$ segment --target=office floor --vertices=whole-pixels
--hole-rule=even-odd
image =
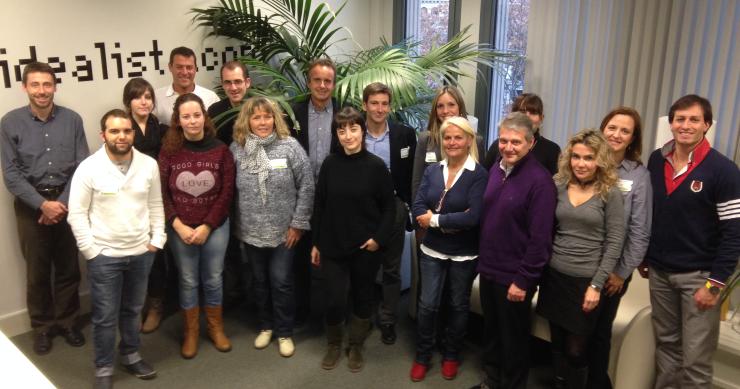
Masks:
[[[471,318],[471,329],[466,344],[459,376],[453,381],[444,380],[440,375],[439,356],[435,356],[434,365],[423,382],[414,383],[407,378],[414,354],[415,322],[403,314],[398,325],[398,341],[392,346],[381,344],[379,331],[375,328],[366,343],[366,365],[363,371],[354,374],[348,371],[344,357],[336,370],[326,371],[319,366],[325,347],[325,340],[320,318],[316,318],[295,332],[296,354],[290,358],[279,357],[276,341],[264,350],[255,350],[252,343],[257,331],[257,325],[253,313],[245,308],[231,309],[225,316],[225,327],[234,347],[230,353],[218,353],[207,338],[202,324],[200,351],[194,359],[186,360],[179,356],[181,318],[177,313],[169,317],[155,333],[142,336],[141,354],[158,370],[158,377],[150,381],[138,380],[117,366],[114,377],[115,387],[120,388],[355,388],[469,388],[480,381],[480,364],[478,356],[481,348],[480,317]],[[80,348],[72,348],[60,337],[55,338],[53,350],[47,356],[37,356],[32,352],[32,333],[22,334],[10,339],[57,387],[73,389],[91,387],[93,376],[91,327],[88,322],[83,331],[88,343]],[[552,371],[547,364],[547,345],[533,340],[534,358],[528,388],[546,388]],[[404,313],[408,298],[404,295],[401,308]]]

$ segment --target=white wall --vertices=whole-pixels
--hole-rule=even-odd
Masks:
[[[47,0],[3,0],[4,11],[0,15],[0,116],[12,109],[27,104],[28,100],[14,76],[14,66],[22,59],[29,58],[29,46],[35,46],[38,61],[64,62],[66,71],[57,74],[62,80],[58,87],[55,101],[78,112],[83,118],[88,140],[92,150],[99,148],[98,125],[99,117],[107,110],[121,105],[122,89],[131,72],[139,70],[133,63],[138,62],[147,68],[142,75],[156,87],[167,84],[171,79],[166,67],[170,49],[182,45],[191,47],[196,53],[200,70],[196,78],[198,84],[213,88],[221,62],[220,55],[226,46],[236,47],[239,43],[215,38],[204,39],[205,32],[190,25],[189,8],[216,5],[217,1],[197,0],[162,1],[130,0],[123,2],[91,0],[67,0],[63,2]],[[2,271],[0,275],[0,329],[10,336],[30,329],[25,307],[25,264],[19,248],[11,196],[3,184],[0,193],[0,245],[2,249]],[[338,18],[339,25],[348,26],[353,30],[352,39],[341,43],[332,55],[346,55],[358,45],[365,47],[378,42],[377,38],[370,39],[371,25],[374,32],[383,30],[386,19],[390,20],[392,15],[382,15],[386,8],[374,9],[368,2],[350,1]],[[100,52],[94,43],[105,43],[109,79],[103,79]],[[85,61],[90,61],[92,68],[92,81],[79,81],[87,72],[80,71],[76,77],[72,74],[77,66],[84,66]],[[162,53],[158,56],[160,72],[155,70],[154,57],[148,53],[152,48],[152,40],[156,40]],[[121,53],[123,77],[118,77],[114,55]],[[146,51],[143,57],[126,62],[132,52]],[[325,2],[335,10],[341,1],[336,0]],[[207,63],[201,63],[201,55],[208,49]],[[77,60],[75,56],[85,56],[84,61]],[[389,26],[385,35],[391,37]],[[206,65],[212,66],[214,70],[206,70]],[[349,35],[341,31],[339,37]],[[10,78],[5,78],[5,68]]]

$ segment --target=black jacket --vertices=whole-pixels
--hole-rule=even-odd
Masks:
[[[396,195],[403,201],[408,204],[412,203],[411,194],[411,185],[414,157],[417,143],[416,132],[412,129],[399,123],[389,121],[390,163],[390,169]]]
[[[310,100],[310,95],[305,102],[291,104],[297,123],[293,123],[289,118],[285,119],[293,137],[297,139],[308,155],[309,151],[308,132],[308,108]],[[333,153],[341,149],[336,133],[332,127],[331,135],[332,139],[331,141],[330,152]],[[338,105],[336,100],[332,97],[333,114],[336,115],[342,107]]]

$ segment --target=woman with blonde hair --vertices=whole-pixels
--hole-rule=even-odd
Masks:
[[[417,318],[417,340],[416,355],[410,373],[411,381],[422,381],[430,367],[437,329],[436,323],[444,289],[448,288],[446,302],[447,308],[445,338],[441,371],[443,378],[450,380],[456,377],[460,361],[459,356],[467,324],[470,294],[476,271],[479,243],[479,224],[483,198],[488,178],[487,172],[478,162],[478,150],[475,139],[475,133],[466,119],[459,117],[450,117],[440,126],[441,162],[429,166],[425,172],[412,207],[412,212],[418,227],[426,231],[420,247],[419,263],[421,286]]]
[[[274,334],[278,339],[279,354],[284,357],[292,356],[295,348],[292,339],[294,319],[293,272],[293,258],[295,246],[305,231],[310,230],[309,222],[313,205],[314,185],[310,162],[304,150],[296,140],[291,137],[280,109],[275,103],[264,97],[253,97],[244,102],[234,126],[234,142],[229,146],[234,156],[236,168],[235,235],[244,244],[243,261],[251,266],[254,279],[254,288],[260,324],[260,332],[254,342],[255,348],[262,349],[268,346]]]
[[[556,223],[551,260],[542,280],[537,309],[538,313],[549,320],[556,380],[555,387],[585,388],[588,375],[588,341],[599,315],[601,291],[621,255],[624,236],[624,215],[622,195],[617,186],[618,177],[610,152],[609,146],[599,130],[589,129],[579,132],[570,139],[560,159],[558,173],[554,176],[558,192],[558,199],[556,209]]]

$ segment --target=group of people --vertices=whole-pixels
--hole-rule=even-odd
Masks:
[[[550,322],[556,388],[607,388],[612,324],[635,267],[650,280],[658,373],[656,387],[708,387],[711,383],[711,358],[718,341],[718,294],[735,268],[740,250],[740,172],[735,164],[710,147],[704,136],[712,121],[711,104],[695,94],[681,97],[668,112],[674,139],[651,155],[647,168],[641,163],[643,124],[636,110],[622,106],[606,114],[599,129],[579,131],[561,148],[542,135],[543,101],[535,94],[521,94],[499,126],[498,137],[487,151],[459,91],[450,85],[439,89],[433,101],[426,131],[419,132],[389,119],[393,94],[387,85],[372,82],[364,89],[361,111],[339,105],[333,97],[336,69],[331,59],[318,59],[307,65],[308,100],[292,105],[295,121],[288,119],[276,102],[264,97],[245,98],[251,83],[247,68],[239,61],[226,62],[220,71],[225,100],[193,82],[197,67],[193,50],[179,46],[169,56],[172,84],[155,90],[144,78],[130,79],[123,90],[124,109],[111,109],[100,119],[102,147],[90,156],[79,115],[53,103],[56,81],[53,69],[43,62],[26,64],[22,77],[30,105],[9,112],[0,121],[3,177],[14,197],[19,238],[28,269],[28,306],[37,354],[49,353],[54,335],[62,335],[71,346],[86,342],[75,321],[79,310],[77,252],[86,258],[91,297],[96,388],[112,388],[117,326],[119,363],[142,380],[156,377],[156,370],[139,355],[140,332],[153,332],[160,324],[170,259],[177,270],[179,305],[183,315],[182,357],[197,356],[201,307],[205,314],[208,334],[216,349],[225,353],[233,348],[223,326],[224,267],[235,246],[240,262],[251,269],[251,287],[260,326],[253,347],[265,350],[276,337],[280,356],[294,355],[293,329],[310,314],[312,272],[320,272],[327,345],[320,367],[333,370],[342,359],[345,331],[347,364],[354,373],[364,368],[363,346],[376,318],[383,344],[395,344],[402,253],[407,230],[416,229],[420,285],[415,356],[410,369],[410,380],[422,381],[431,367],[435,347],[442,351],[441,374],[446,380],[457,377],[467,324],[472,283],[478,273],[486,337],[483,388],[525,388],[527,380],[532,299],[539,288],[536,311]],[[376,278],[381,273],[382,299],[375,301]]]

